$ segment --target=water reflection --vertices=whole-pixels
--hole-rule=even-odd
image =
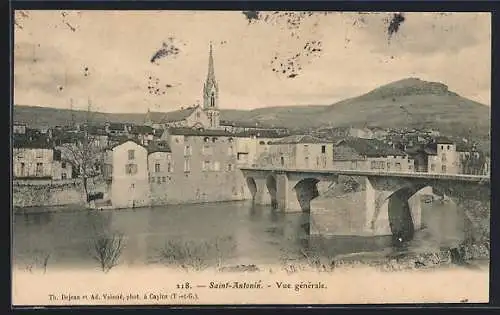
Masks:
[[[392,236],[365,237],[347,236],[323,237],[309,237],[310,213],[287,213],[264,206],[254,205],[250,202],[232,202],[199,205],[181,205],[175,206],[107,211],[87,211],[20,214],[14,216],[14,263],[18,265],[29,264],[33,257],[50,253],[50,266],[96,268],[96,262],[93,257],[91,249],[97,239],[117,234],[123,236],[125,245],[119,263],[134,265],[159,263],[166,245],[173,241],[179,242],[208,243],[212,246],[222,239],[229,240],[234,243],[230,254],[225,257],[225,262],[250,264],[269,263],[279,263],[283,254],[299,256],[305,251],[321,256],[331,257],[356,253],[375,252],[383,254],[392,253],[401,253],[418,250],[437,249],[460,242],[464,237],[459,221],[461,217],[458,210],[450,210],[450,206],[423,208],[422,219],[426,228],[417,232],[411,241],[395,242]]]

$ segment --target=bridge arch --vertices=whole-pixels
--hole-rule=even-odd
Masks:
[[[257,185],[255,180],[253,177],[249,176],[250,177],[246,177],[246,180],[247,186],[251,194],[252,198],[252,200],[255,200],[255,198],[257,191]]]
[[[277,182],[276,178],[273,174],[269,174],[266,178],[266,186],[271,197],[271,205],[273,209],[276,209],[278,207],[277,198]]]
[[[419,201],[411,207],[411,202],[414,198],[418,198],[420,192],[427,188],[432,188],[434,194],[443,195],[443,193],[439,191],[439,188],[435,187],[431,184],[419,184],[415,185],[406,185],[389,194],[382,200],[377,202],[378,212],[380,211],[380,206],[387,201],[387,207],[390,230],[395,240],[406,241],[413,239],[416,230],[418,230],[421,226],[421,207]]]
[[[296,194],[297,199],[303,212],[309,212],[311,207],[311,200],[319,196],[319,193],[317,185],[321,180],[317,178],[305,178],[297,182],[293,188]]]

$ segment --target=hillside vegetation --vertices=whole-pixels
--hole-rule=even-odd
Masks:
[[[414,78],[409,78],[387,84],[360,96],[344,100],[328,106],[292,106],[272,107],[249,110],[225,109],[221,110],[221,119],[245,122],[253,122],[257,121],[270,126],[279,126],[297,129],[327,127],[353,126],[357,127],[370,126],[399,128],[408,127],[424,127],[437,129],[443,133],[464,136],[470,135],[481,138],[488,138],[491,126],[490,117],[490,107],[465,98],[449,90],[447,86],[441,83],[429,82]],[[72,114],[71,110],[66,110],[34,106],[24,106],[16,105],[14,109],[14,120],[25,122],[34,127],[64,125],[71,120]],[[96,122],[129,122],[139,124],[144,122],[145,114],[125,114],[95,113],[92,118]],[[87,113],[83,111],[73,111],[74,122],[84,122]]]

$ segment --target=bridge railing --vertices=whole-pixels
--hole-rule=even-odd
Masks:
[[[329,168],[308,169],[304,168],[294,168],[292,169],[276,167],[267,167],[245,166],[238,166],[242,170],[268,171],[275,172],[295,172],[299,173],[301,172],[326,174],[325,173],[333,174],[332,173],[341,175],[364,176],[381,176],[402,177],[406,177],[434,179],[457,179],[490,182],[490,176],[484,175],[455,174],[451,173],[424,172],[406,171],[369,170],[355,170],[351,169]]]

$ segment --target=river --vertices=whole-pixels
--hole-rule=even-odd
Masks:
[[[228,248],[224,263],[229,264],[275,264],[287,259],[294,259],[301,256],[305,249],[330,257],[341,254],[348,254],[365,252],[374,253],[384,253],[400,250],[393,246],[391,236],[371,237],[336,237],[322,238],[320,242],[308,236],[307,230],[309,215],[305,213],[285,213],[274,211],[270,207],[253,205],[249,202],[227,202],[207,204],[175,205],[162,207],[96,211],[68,207],[63,211],[59,208],[45,208],[31,209],[29,214],[16,214],[13,218],[13,260],[15,265],[22,268],[48,256],[50,268],[96,268],[96,262],[92,253],[98,235],[117,233],[124,235],[125,245],[120,260],[121,264],[133,266],[161,263],[162,253],[168,241],[191,242],[195,244],[205,241],[210,243],[217,239],[224,239]],[[434,209],[422,218],[427,228],[416,233],[415,239],[406,244],[406,251],[420,250],[424,247],[440,248],[443,244],[443,222],[451,222],[449,210]],[[451,239],[458,240],[463,239],[463,233],[452,228]]]

